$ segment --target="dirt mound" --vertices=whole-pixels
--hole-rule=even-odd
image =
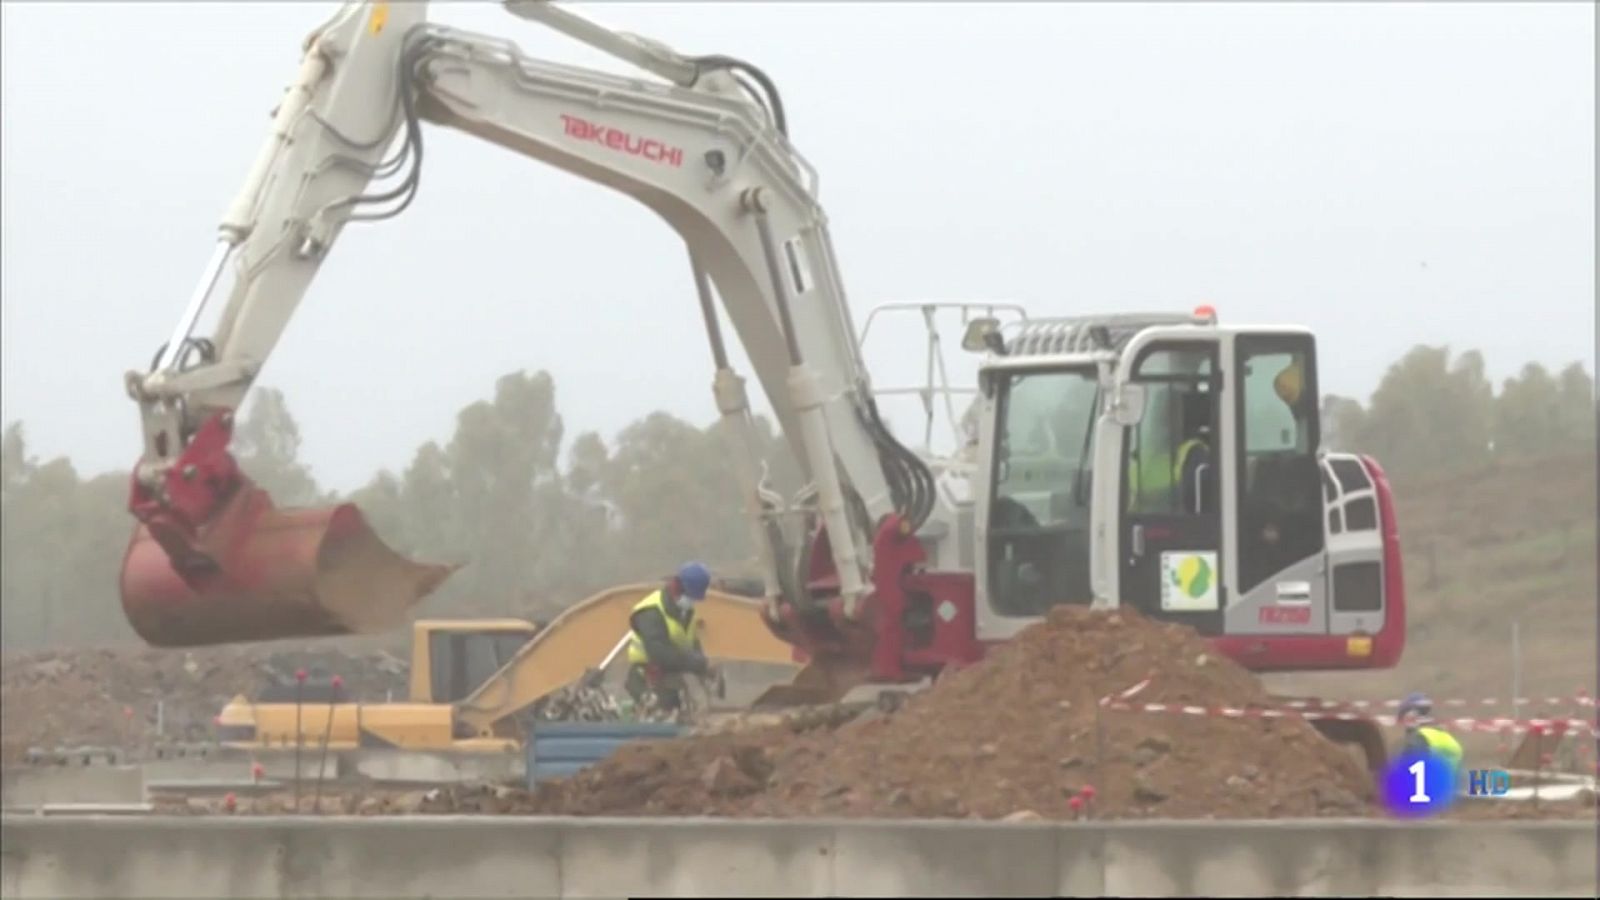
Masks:
[[[86,745],[119,749],[137,755],[162,742],[202,741],[211,737],[214,717],[231,697],[240,693],[255,697],[268,684],[293,684],[296,670],[305,668],[309,679],[324,681],[338,674],[351,695],[381,701],[391,692],[402,698],[406,690],[406,665],[381,652],[355,655],[332,649],[289,651],[226,647],[189,651],[118,647],[43,651],[11,655],[0,661],[0,754],[7,765],[22,760],[31,746],[46,749]]]
[[[1150,679],[1137,700],[1198,705],[1267,706],[1268,697],[1253,675],[1218,655],[1189,628],[1158,624],[1129,613],[1097,613],[1065,607],[993,654],[984,664],[953,673],[894,716],[849,725],[823,753],[810,752],[783,765],[769,801],[820,815],[933,815],[996,818],[1027,810],[1051,818],[1071,816],[1070,800],[1086,785],[1093,786],[1099,814],[1123,816],[1219,816],[1353,814],[1366,807],[1371,781],[1355,759],[1300,720],[1226,720],[1218,718],[1099,710],[1097,699]]]
[[[1128,611],[1101,612],[1061,607],[978,664],[945,676],[894,714],[868,714],[838,726],[813,718],[755,730],[633,745],[572,778],[543,785],[533,793],[496,789],[441,790],[421,811],[579,814],[988,818],[1073,818],[1072,799],[1093,786],[1092,814],[1115,817],[1262,817],[1366,814],[1371,808],[1371,780],[1353,755],[1329,742],[1304,721],[1222,718],[1102,710],[1098,699],[1148,679],[1137,701],[1232,706],[1270,705],[1256,677],[1222,657],[1189,628],[1155,623]]]

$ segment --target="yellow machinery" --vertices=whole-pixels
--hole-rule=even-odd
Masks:
[[[611,662],[626,643],[631,609],[659,584],[635,584],[613,588],[590,597],[562,613],[543,628],[520,619],[420,620],[414,622],[408,700],[397,702],[365,702],[346,699],[328,685],[305,685],[297,704],[293,685],[255,702],[239,694],[224,707],[216,722],[224,746],[242,749],[293,747],[298,733],[303,744],[336,750],[369,747],[506,752],[521,747],[522,727],[516,718],[537,702]],[[713,589],[698,606],[697,619],[703,649],[712,660],[794,664],[792,647],[776,638],[763,622],[759,602]]]

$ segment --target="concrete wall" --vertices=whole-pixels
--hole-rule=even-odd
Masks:
[[[620,897],[631,895],[774,896],[903,895],[1195,895],[1596,896],[1596,827],[1588,822],[1489,823],[1317,821],[1076,824],[932,822],[764,822],[456,817],[369,819],[209,818],[46,818],[7,816],[0,823],[0,891],[7,897],[469,896]]]
[[[7,809],[29,809],[48,804],[81,803],[121,804],[142,802],[144,798],[144,779],[140,766],[29,766],[9,767],[0,772],[0,805]]]
[[[446,751],[435,752],[389,749],[369,749],[343,753],[339,761],[339,775],[363,777],[382,784],[406,785],[437,784],[480,781],[497,782],[520,782],[524,775],[524,756],[520,754],[450,752]]]
[[[377,748],[329,752],[325,760],[315,748],[302,754],[298,763],[302,781],[315,781],[320,765],[325,779],[360,777],[383,783],[406,784],[437,784],[476,781],[519,782],[524,778],[523,757],[521,753],[439,752]],[[250,753],[225,749],[209,757],[144,761],[146,781],[249,779],[253,762],[262,764],[264,777],[291,782],[296,771],[293,751],[274,750]]]

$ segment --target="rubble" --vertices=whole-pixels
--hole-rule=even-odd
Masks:
[[[339,676],[352,696],[382,700],[388,697],[403,698],[407,691],[407,666],[382,650],[357,655],[334,649],[293,650],[259,647],[214,647],[189,651],[117,647],[95,647],[7,654],[0,661],[0,759],[6,765],[24,762],[33,751],[78,745],[114,749],[129,757],[148,755],[156,745],[206,741],[212,738],[214,718],[233,695],[254,696],[270,683],[291,684],[301,668],[316,682]]]

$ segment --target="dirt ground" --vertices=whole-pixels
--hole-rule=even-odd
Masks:
[[[230,698],[241,692],[251,696],[270,683],[293,684],[297,670],[305,668],[309,681],[327,681],[337,674],[352,694],[380,700],[390,693],[403,698],[407,689],[404,662],[380,651],[356,654],[329,647],[287,651],[280,646],[268,648],[221,647],[190,651],[167,651],[144,648],[104,647],[16,654],[0,659],[0,761],[9,765],[25,758],[29,748],[88,747],[115,748],[127,754],[142,755],[159,743],[203,742],[214,738],[213,720]]]

